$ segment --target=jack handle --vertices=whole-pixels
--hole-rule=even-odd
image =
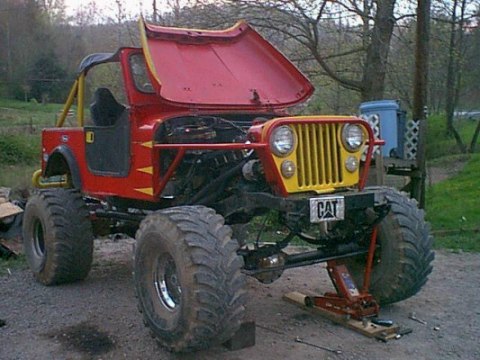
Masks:
[[[365,270],[362,291],[361,289],[362,294],[368,294],[369,292],[370,282],[371,278],[371,274],[373,263],[374,254],[376,249],[376,243],[378,230],[378,226],[374,225],[372,232],[369,248]]]

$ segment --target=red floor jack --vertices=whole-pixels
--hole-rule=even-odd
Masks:
[[[327,262],[327,271],[337,292],[335,293],[327,293],[323,296],[308,296],[295,291],[284,296],[285,300],[292,302],[303,307],[314,311],[338,323],[348,327],[370,337],[374,337],[383,341],[400,337],[412,331],[409,329],[403,329],[389,321],[376,319],[379,313],[379,305],[368,291],[370,283],[374,255],[376,247],[377,227],[375,226],[372,232],[365,270],[362,289],[358,289],[346,265],[340,264],[333,260]]]

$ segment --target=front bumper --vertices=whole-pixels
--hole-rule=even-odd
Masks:
[[[284,213],[294,214],[299,217],[305,217],[310,218],[310,199],[313,198],[317,199],[326,198],[334,196],[342,196],[344,199],[344,210],[346,216],[353,211],[362,210],[379,206],[385,205],[387,201],[383,190],[379,189],[367,189],[360,191],[356,190],[352,190],[323,195],[313,194],[304,194],[287,197],[281,197],[262,192],[247,192],[234,196],[228,198],[217,204],[216,210],[226,218],[239,213],[251,213],[263,209],[275,210]]]

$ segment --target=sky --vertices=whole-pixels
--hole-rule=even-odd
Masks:
[[[67,16],[73,16],[78,8],[84,8],[88,7],[89,3],[94,2],[103,15],[110,16],[114,16],[117,11],[117,6],[115,0],[103,0],[99,1],[85,0],[64,0]],[[142,13],[148,12],[149,14],[151,11],[151,6],[152,0],[131,1],[133,0],[123,0],[122,3],[125,8],[126,14],[130,16],[137,16]],[[162,0],[157,1],[159,2],[159,4]]]
[[[114,17],[118,12],[117,4],[115,0],[64,0],[67,16],[72,16],[76,13],[76,9],[83,7],[88,7],[89,3],[94,3],[102,13],[103,16],[107,16]],[[122,5],[127,16],[131,18],[136,18],[141,14],[152,14],[152,0],[121,0]],[[160,12],[167,10],[169,0],[157,0],[157,10]]]

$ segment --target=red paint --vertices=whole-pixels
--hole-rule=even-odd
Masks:
[[[146,24],[147,44],[159,82],[153,82],[158,95],[169,102],[181,106],[195,106],[195,108],[209,109],[223,107],[230,109],[256,109],[260,107],[280,109],[297,104],[310,97],[314,89],[306,77],[285,57],[245,22],[240,22],[233,28],[220,32],[174,29]]]
[[[358,290],[353,282],[351,275],[345,265],[338,264],[333,260],[327,262],[327,270],[337,293],[325,293],[324,296],[318,296],[308,297],[309,301],[314,307],[318,307],[327,312],[334,314],[351,317],[358,320],[361,320],[366,317],[377,316],[379,312],[379,307],[372,295],[366,292],[358,292]]]
[[[129,56],[143,52],[141,48],[121,48],[118,58],[122,71],[129,108],[130,128],[130,168],[126,177],[99,176],[89,171],[85,155],[85,132],[83,128],[51,128],[43,131],[43,157],[48,156],[59,146],[66,146],[71,150],[79,168],[83,194],[100,198],[115,196],[141,200],[158,201],[163,190],[187,150],[229,150],[252,149],[263,163],[266,179],[276,195],[288,196],[269,148],[269,136],[274,127],[263,133],[264,123],[254,122],[248,133],[249,143],[205,144],[158,144],[148,147],[143,145],[153,142],[155,131],[162,122],[175,117],[200,114],[213,115],[227,112],[231,114],[253,114],[259,117],[267,115],[285,116],[285,107],[303,101],[311,95],[314,86],[276,49],[245,23],[228,31],[217,33],[169,29],[147,25],[148,45],[153,56],[156,69],[163,83],[159,84],[151,79],[158,93],[143,93],[136,89],[129,64]],[[325,118],[311,117],[305,118],[283,117],[274,126],[297,122],[345,122],[358,123],[367,128],[370,144],[379,144],[367,123],[358,118]],[[160,174],[160,151],[180,150],[165,174]],[[365,169],[358,187],[363,188],[367,173]],[[152,189],[153,195],[146,194],[134,189]],[[153,175],[138,170],[153,167]],[[368,169],[371,153],[369,149],[366,165]],[[47,167],[42,159],[42,170]],[[259,95],[255,100],[253,89]],[[184,87],[189,87],[193,91],[187,92]]]
[[[362,293],[367,294],[369,290],[370,286],[371,277],[371,273],[373,265],[373,260],[376,247],[376,242],[377,238],[378,228],[377,226],[374,226],[372,232],[367,259],[364,276],[364,280],[362,289]]]

